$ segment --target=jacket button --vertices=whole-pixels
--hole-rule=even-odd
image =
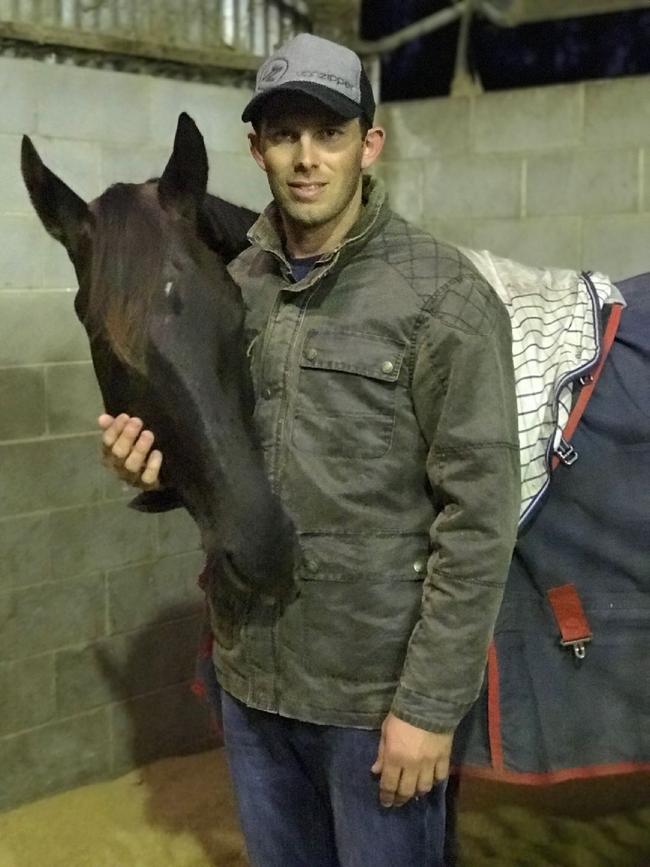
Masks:
[[[318,568],[319,568],[317,561],[313,560],[314,559],[309,559],[306,563],[307,568],[310,573],[314,573],[318,572]]]
[[[385,361],[382,365],[381,369],[383,373],[387,374],[391,373],[394,369],[394,364],[390,361]]]
[[[262,396],[265,400],[269,400],[270,399],[272,395],[271,390],[269,387],[265,387],[262,391]]]
[[[316,349],[312,347],[313,348],[309,348],[306,352],[305,355],[308,360],[312,361],[316,359],[318,354]]]
[[[417,559],[413,564],[413,568],[415,572],[419,574],[424,572],[426,564],[425,560],[421,559]]]

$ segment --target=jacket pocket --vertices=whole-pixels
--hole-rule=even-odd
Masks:
[[[404,574],[392,577],[365,577],[355,581],[347,581],[312,578],[301,582],[300,602],[302,609],[304,665],[312,676],[349,682],[393,684],[398,681],[402,670],[410,636],[420,616],[424,575],[405,570]]]
[[[395,420],[395,400],[406,349],[402,343],[364,332],[346,331],[319,331],[309,330],[300,351],[298,385],[292,431],[292,443],[298,450],[315,454],[345,458],[377,458],[385,454],[391,445]]]

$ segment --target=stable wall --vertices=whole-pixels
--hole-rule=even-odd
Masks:
[[[487,93],[473,98],[449,98],[389,104],[380,112],[388,134],[381,175],[386,179],[395,210],[444,239],[534,264],[601,270],[616,279],[650,270],[650,190],[644,176],[650,172],[650,77],[636,77],[549,87]]]

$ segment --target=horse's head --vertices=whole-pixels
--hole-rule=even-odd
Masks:
[[[179,117],[173,152],[160,179],[140,184],[115,184],[88,205],[45,165],[28,137],[23,138],[22,171],[33,204],[47,231],[64,245],[74,266],[79,286],[74,306],[90,337],[93,360],[107,410],[141,416],[154,433],[164,456],[164,483],[176,489],[203,532],[204,544],[216,571],[224,563],[247,583],[283,596],[290,584],[295,540],[292,528],[270,488],[252,422],[252,387],[243,341],[244,308],[239,291],[226,272],[226,262],[240,248],[253,213],[224,203],[224,218],[220,220],[218,210],[204,208],[208,171],[207,156],[202,136],[192,120],[185,113]],[[233,231],[238,210],[241,231]]]
[[[208,172],[207,156],[202,136],[189,115],[182,114],[179,120],[172,154],[161,179],[140,184],[115,184],[88,205],[46,166],[28,137],[22,139],[22,172],[32,202],[46,230],[66,248],[76,272],[79,288],[75,303],[77,311],[91,338],[102,337],[107,339],[116,355],[133,368],[143,369],[146,356],[149,319],[169,301],[178,305],[195,284],[209,280],[214,288],[234,295],[232,284],[223,277],[223,264],[230,256],[205,220],[204,209]],[[236,299],[222,310],[224,316],[238,306]]]

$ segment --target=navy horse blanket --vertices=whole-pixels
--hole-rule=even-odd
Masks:
[[[572,457],[553,472],[545,498],[523,530],[516,546],[488,661],[486,680],[478,701],[459,727],[455,742],[455,767],[462,773],[518,783],[545,783],[598,775],[650,770],[650,679],[647,667],[650,656],[650,349],[650,273],[617,284],[626,304],[602,372],[571,439]],[[565,622],[560,625],[552,594],[570,584],[574,596],[558,608]],[[562,645],[563,629],[591,636],[583,645]]]

